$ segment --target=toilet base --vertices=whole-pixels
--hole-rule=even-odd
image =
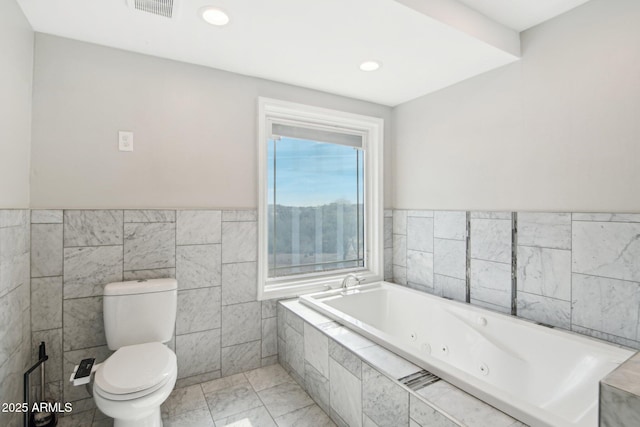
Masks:
[[[93,387],[93,397],[97,407],[104,414],[114,419],[114,427],[162,427],[163,423],[161,417],[161,406],[167,399],[173,390],[177,376],[177,363],[171,370],[170,375],[160,388],[158,388],[148,394],[138,397],[121,400],[117,400],[118,396],[112,396],[116,399],[109,399],[111,396],[100,388],[98,381],[94,382]]]
[[[162,427],[163,425],[161,415],[160,407],[158,407],[149,415],[143,418],[139,419],[114,419],[114,427]]]

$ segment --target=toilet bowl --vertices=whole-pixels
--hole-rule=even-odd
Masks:
[[[106,361],[97,367],[93,388],[94,399],[97,407],[106,415],[113,418],[115,427],[161,427],[160,405],[168,398],[175,384],[177,376],[177,361],[175,353],[164,344],[170,341],[173,335],[176,318],[177,300],[177,280],[169,278],[110,283],[105,286],[103,292],[103,315],[106,339],[109,349],[116,351]]]
[[[177,366],[175,353],[163,344],[158,342],[152,342],[121,347],[99,367],[96,372],[93,388],[96,405],[105,415],[114,418],[114,427],[158,427],[162,426],[160,411],[160,406],[167,398],[175,385],[177,374]]]

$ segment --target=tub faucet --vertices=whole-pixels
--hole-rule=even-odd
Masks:
[[[343,280],[341,286],[343,289],[347,289],[350,285],[350,281],[354,281],[358,284],[359,284],[361,283],[363,279],[358,278],[355,274],[349,273]]]

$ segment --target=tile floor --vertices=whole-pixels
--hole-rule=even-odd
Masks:
[[[162,407],[162,416],[164,427],[325,427],[336,426],[321,409],[279,364],[266,367],[174,390]],[[88,411],[69,417],[61,417],[58,427],[106,427],[112,425],[112,419],[101,419],[99,411]]]

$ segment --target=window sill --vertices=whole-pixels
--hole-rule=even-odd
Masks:
[[[299,277],[291,279],[282,279],[269,281],[262,287],[262,291],[258,296],[258,300],[263,300],[288,298],[292,298],[311,293],[319,292],[340,287],[344,278],[349,274],[354,274],[363,281],[361,283],[371,283],[381,281],[381,277],[368,270],[351,270],[342,272],[338,274],[325,275],[320,277]]]

